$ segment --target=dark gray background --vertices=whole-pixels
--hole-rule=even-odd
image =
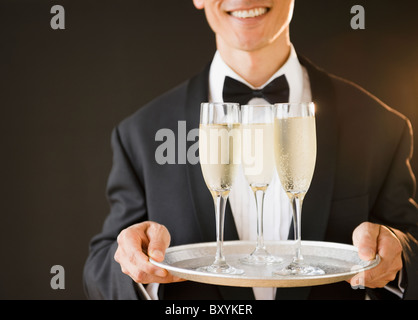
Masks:
[[[108,210],[105,194],[105,185],[111,165],[110,132],[117,123],[156,96],[198,72],[214,56],[214,40],[203,13],[195,9],[191,0],[159,1],[121,0],[55,0],[0,0],[0,23],[1,191],[0,241],[1,245],[0,299],[83,299],[82,272],[90,238],[99,231]],[[296,0],[296,7],[291,29],[292,40],[298,52],[302,53],[327,70],[356,82],[411,119],[414,126],[418,128],[418,21],[416,17],[418,6],[417,0],[390,1],[386,0],[351,1],[344,0]],[[66,11],[66,30],[52,30],[50,26],[50,8],[55,4],[63,5]],[[363,4],[366,11],[366,30],[350,29],[350,8],[356,4]],[[57,263],[65,268],[65,290],[52,290],[50,286],[50,269]],[[415,156],[413,166],[417,172],[418,162]]]

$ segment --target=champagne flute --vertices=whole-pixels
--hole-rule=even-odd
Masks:
[[[238,103],[202,103],[201,108],[199,134],[199,154],[201,167],[205,182],[214,200],[216,221],[216,249],[215,260],[211,265],[197,269],[199,270],[213,273],[232,274],[242,274],[243,270],[235,268],[227,263],[223,251],[223,241],[225,209],[226,203],[237,171],[241,163],[240,118],[240,108]]]
[[[261,265],[277,263],[283,260],[269,253],[264,244],[263,225],[263,213],[265,193],[271,182],[275,172],[274,153],[273,144],[274,146],[274,117],[272,105],[241,105],[241,111],[242,121],[241,125],[242,137],[242,164],[245,176],[254,194],[257,212],[257,234],[256,247],[252,253],[240,259],[241,263],[253,265]]]
[[[288,266],[274,272],[276,275],[320,275],[325,273],[322,269],[310,265],[305,262],[301,252],[301,213],[303,200],[309,188],[313,176],[316,159],[316,137],[315,114],[315,106],[313,102],[307,103],[297,103],[275,104],[274,143],[276,167],[281,183],[290,200],[293,212],[294,231],[296,242],[296,248],[293,260]]]

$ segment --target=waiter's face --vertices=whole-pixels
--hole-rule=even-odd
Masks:
[[[259,49],[271,43],[278,38],[289,25],[293,11],[294,0],[193,0],[195,6],[199,9],[205,9],[205,13],[209,24],[219,40],[225,44],[236,49],[251,51]]]

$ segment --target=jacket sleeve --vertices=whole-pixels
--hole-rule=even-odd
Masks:
[[[133,224],[146,220],[146,210],[144,189],[139,180],[134,168],[124,147],[122,141],[118,128],[115,128],[112,133],[111,141],[113,154],[113,165],[108,179],[107,190],[107,195],[110,206],[110,212],[105,221],[101,232],[91,240],[87,260],[84,267],[83,278],[86,295],[90,299],[139,299],[140,297],[137,284],[128,276],[122,273],[120,266],[114,259],[114,255],[117,247],[117,237],[121,230]]]
[[[412,156],[412,128],[409,121],[405,119],[405,125],[399,143],[384,184],[372,212],[373,221],[400,230],[404,234],[398,235],[398,239],[401,241],[403,249],[403,259],[406,283],[404,283],[406,289],[403,296],[404,299],[418,299],[418,207],[413,198],[415,194],[415,178],[410,166],[410,160]]]

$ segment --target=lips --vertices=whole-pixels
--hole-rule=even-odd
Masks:
[[[269,9],[265,7],[259,7],[261,8],[256,8],[245,10],[239,10],[229,11],[228,13],[233,16],[237,18],[245,19],[249,18],[253,18],[261,16],[267,13]]]

